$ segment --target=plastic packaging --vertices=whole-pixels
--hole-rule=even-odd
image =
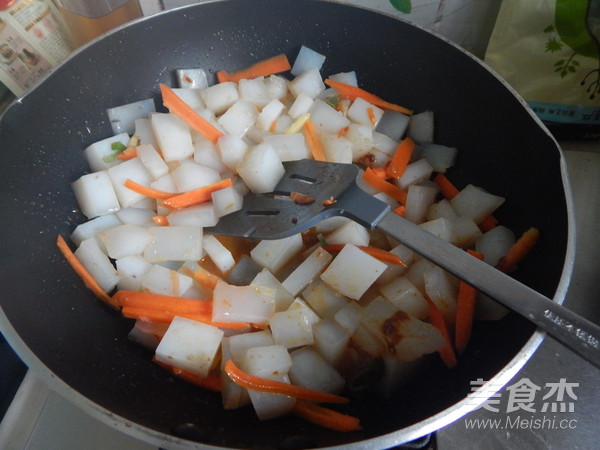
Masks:
[[[0,81],[10,89],[15,95],[20,96],[69,55],[73,48],[66,31],[52,5],[44,1],[38,0],[0,0]]]

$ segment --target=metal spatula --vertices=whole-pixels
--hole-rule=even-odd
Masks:
[[[244,206],[240,211],[223,217],[216,226],[204,230],[209,233],[261,239],[280,239],[305,230],[325,219],[334,216],[343,216],[351,219],[370,229],[380,230],[529,320],[600,369],[600,327],[581,317],[455,246],[437,237],[391,211],[388,205],[363,191],[356,183],[359,170],[354,164],[324,163],[311,160],[284,162],[286,173],[271,194],[249,194],[244,199]]]

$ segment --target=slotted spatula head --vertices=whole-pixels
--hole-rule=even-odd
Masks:
[[[355,183],[360,170],[355,164],[326,163],[307,159],[295,161],[284,162],[285,174],[271,194],[249,194],[245,196],[242,209],[221,218],[216,226],[204,229],[206,233],[261,239],[280,239],[303,231],[329,217],[340,215],[350,217],[369,227],[373,225],[375,220],[389,209],[386,204],[364,193]],[[352,213],[353,209],[361,213],[359,217]]]

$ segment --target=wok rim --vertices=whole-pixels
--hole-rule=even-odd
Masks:
[[[140,425],[110,411],[72,388],[45,365],[18,335],[0,304],[0,331],[15,352],[32,372],[37,376],[54,392],[95,419],[125,434],[150,444],[176,449],[198,448],[203,449],[217,449],[222,447],[184,439]],[[536,329],[520,350],[496,375],[463,399],[451,406],[426,419],[404,428],[368,439],[345,444],[320,448],[343,449],[374,449],[387,448],[410,442],[434,432],[456,421],[479,408],[486,400],[499,391],[518,373],[534,354],[546,337],[546,332]],[[385,12],[359,5],[345,3],[338,0],[311,0],[323,3],[341,4],[349,8],[360,9],[388,17],[417,28],[442,40],[476,62],[505,87],[520,103],[525,110],[554,144],[560,156],[561,179],[565,195],[567,219],[567,234],[564,263],[559,281],[552,300],[559,304],[564,302],[569,287],[575,260],[575,248],[576,240],[572,190],[567,175],[564,151],[551,133],[522,97],[497,73],[480,59],[454,42],[432,30]],[[183,6],[159,12],[150,16],[142,17],[112,29],[88,42],[71,53],[68,58],[48,72],[46,76],[20,96],[14,99],[0,116],[0,122],[10,110],[32,92],[41,88],[54,74],[56,70],[66,64],[77,55],[104,38],[138,23],[152,20],[156,17],[177,13],[182,10],[200,8],[205,4],[226,2],[230,0],[210,0],[202,3]]]

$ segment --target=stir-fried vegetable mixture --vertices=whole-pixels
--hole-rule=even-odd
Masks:
[[[64,256],[97,297],[136,322],[128,337],[153,351],[152,360],[171,373],[205,389],[221,392],[224,409],[252,406],[261,420],[290,413],[326,427],[346,432],[360,429],[359,419],[337,412],[334,404],[349,402],[343,392],[366,387],[388,394],[426,359],[440,357],[450,369],[460,363],[460,355],[467,348],[474,319],[500,319],[507,310],[390,238],[344,218],[329,218],[308,231],[284,239],[258,241],[205,234],[202,230],[242,207],[246,192],[270,193],[283,174],[283,161],[311,158],[324,161],[358,164],[362,168],[359,181],[364,190],[389,204],[394,212],[505,272],[514,269],[539,236],[533,228],[518,238],[491,215],[505,200],[474,185],[453,186],[450,171],[458,157],[458,149],[433,141],[434,115],[430,110],[416,113],[359,88],[355,72],[336,73],[323,80],[321,68],[326,57],[303,46],[292,66],[282,54],[233,73],[218,72],[216,83],[209,86],[203,69],[178,69],[179,87],[160,86],[160,95],[168,113],[158,113],[151,98],[107,110],[115,134],[84,149],[91,171],[72,183],[82,213],[90,220],[78,226],[70,236],[75,252],[60,235],[57,243]],[[365,380],[365,372],[376,362],[384,372]],[[306,198],[293,198],[297,202],[311,202]],[[333,197],[324,204],[336,204]]]

